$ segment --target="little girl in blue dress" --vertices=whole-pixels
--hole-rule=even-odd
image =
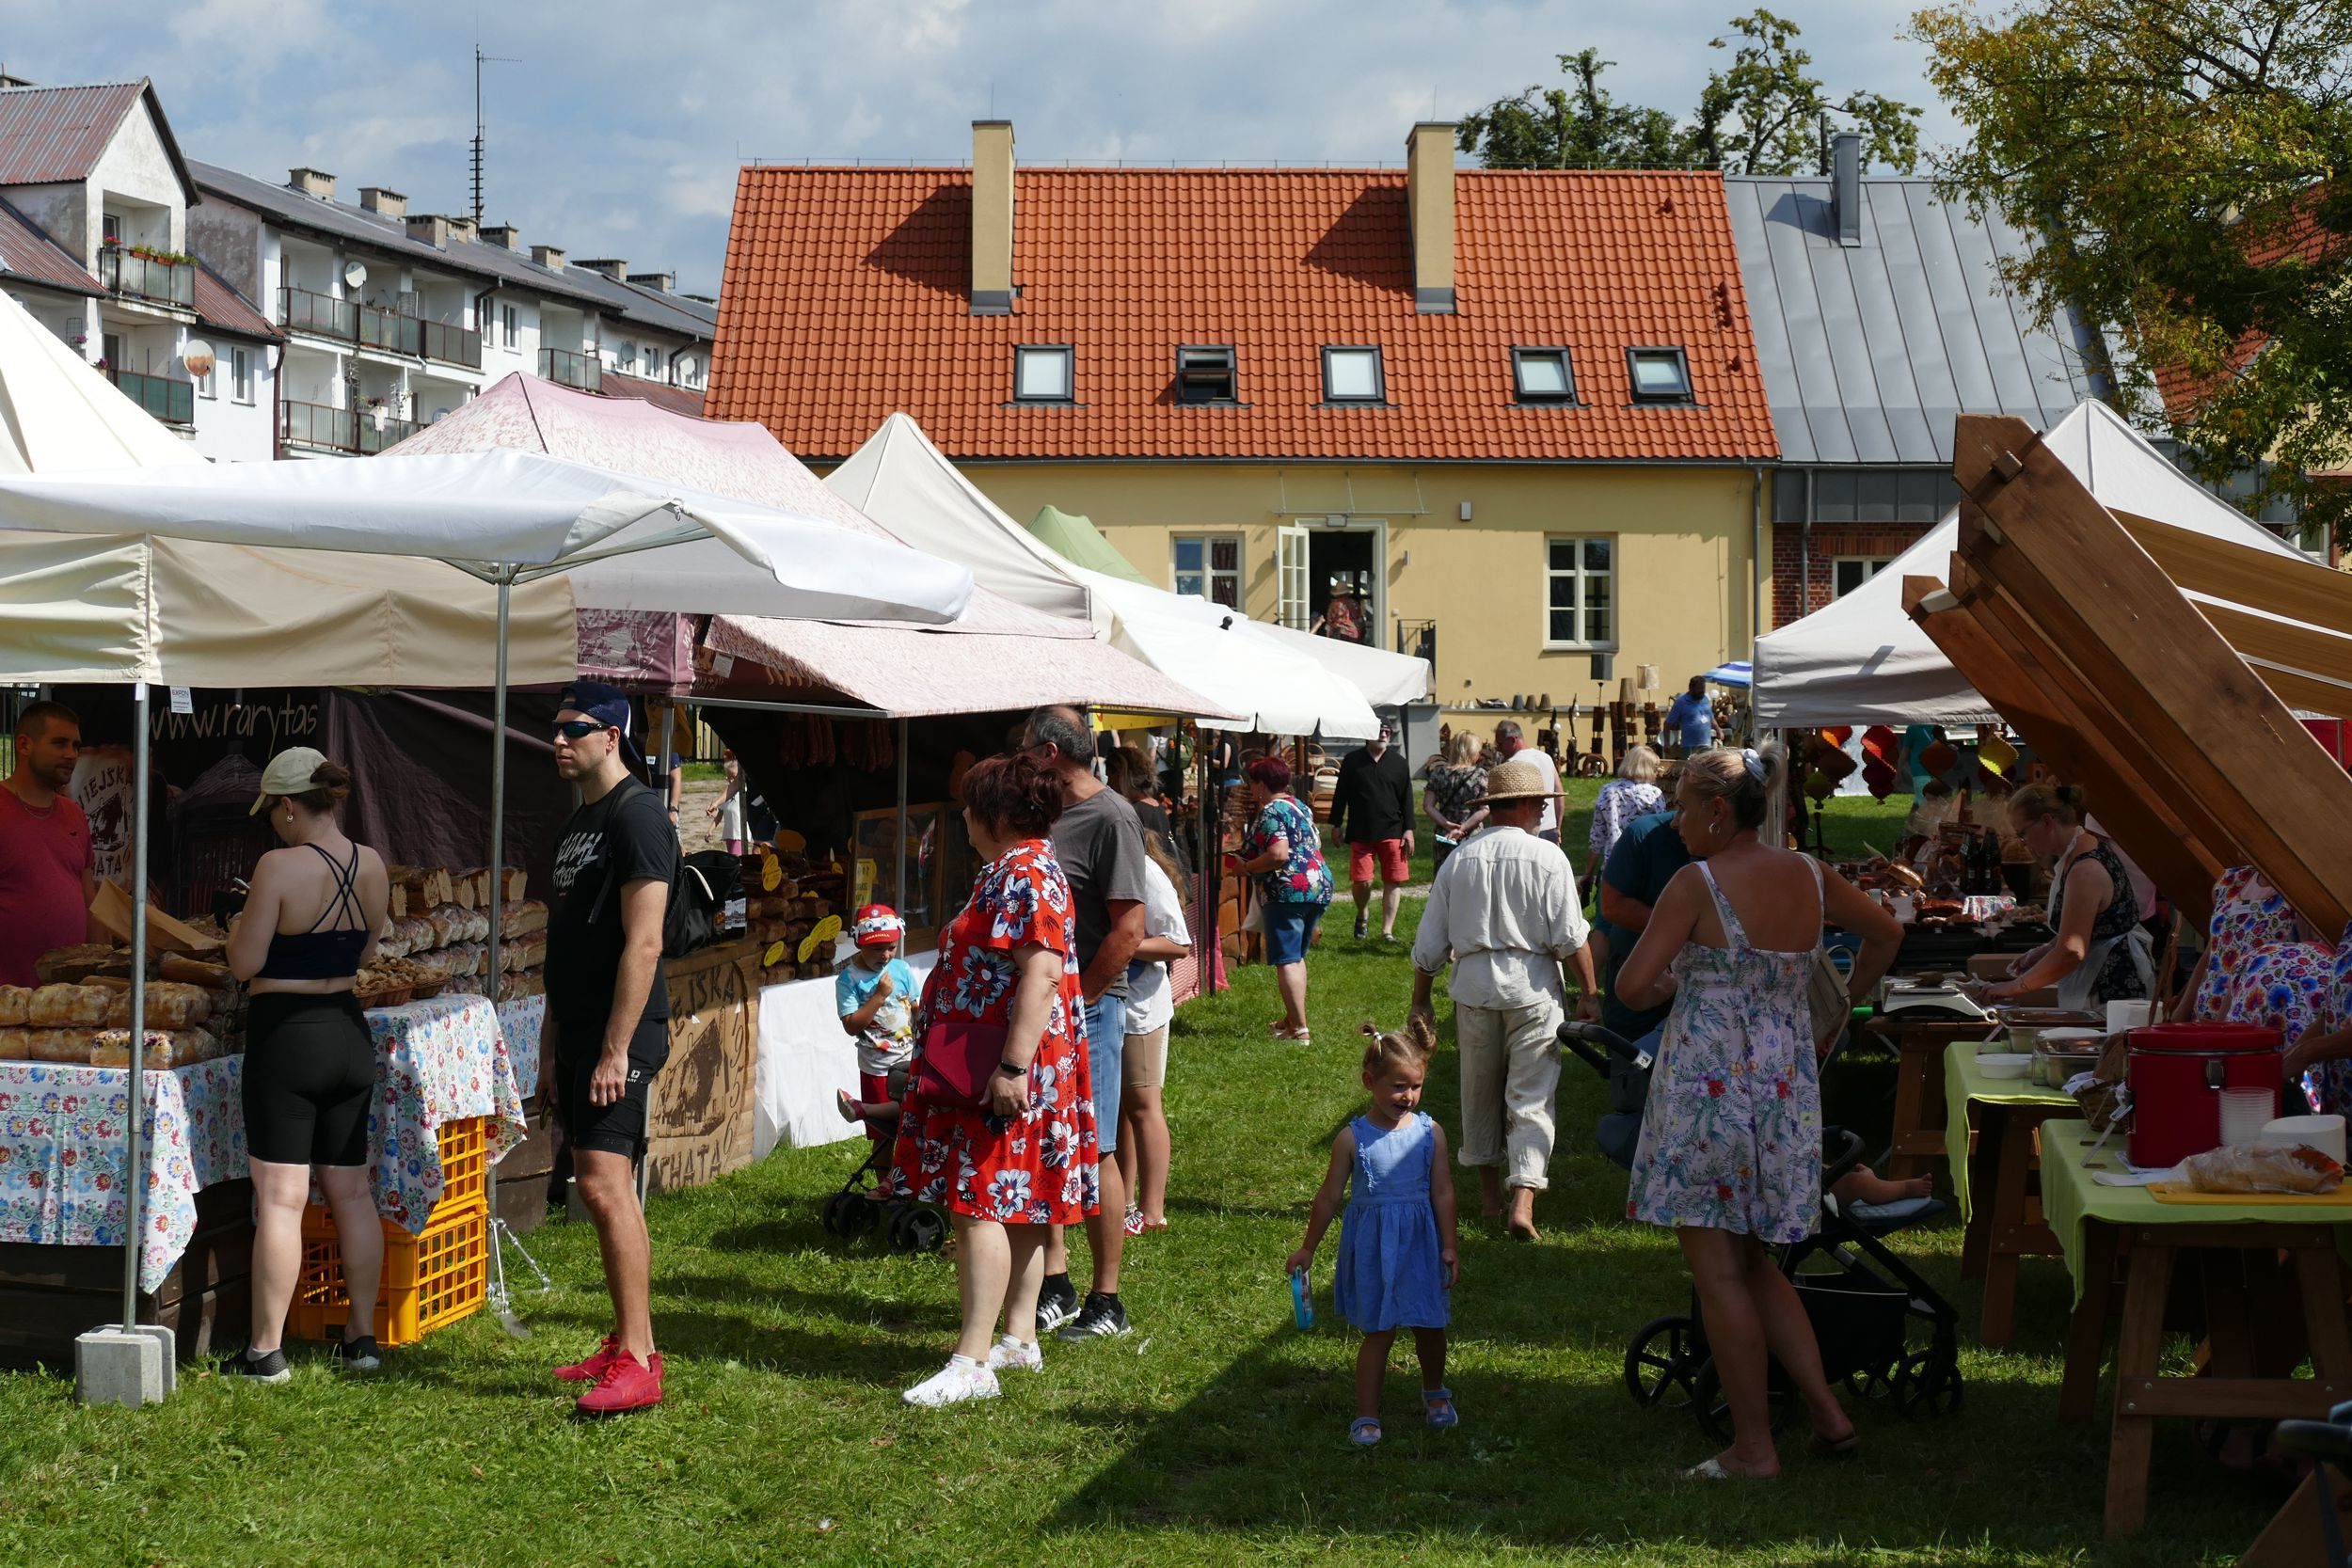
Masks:
[[[1384,1034],[1367,1021],[1361,1030],[1372,1039],[1362,1058],[1361,1082],[1374,1098],[1369,1112],[1351,1120],[1335,1140],[1328,1170],[1313,1203],[1304,1243],[1287,1261],[1292,1275],[1307,1274],[1323,1237],[1347,1192],[1334,1285],[1335,1307],[1364,1337],[1357,1360],[1358,1414],[1350,1428],[1350,1441],[1365,1448],[1381,1441],[1380,1401],[1390,1351],[1399,1328],[1411,1328],[1421,1367],[1425,1417],[1432,1428],[1453,1428],[1459,1418],[1444,1379],[1450,1291],[1459,1275],[1455,1201],[1444,1132],[1431,1118],[1416,1110],[1436,1040],[1428,1019],[1416,1014],[1406,1032]]]

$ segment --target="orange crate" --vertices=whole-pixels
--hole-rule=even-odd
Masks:
[[[486,1176],[490,1117],[475,1116],[446,1122],[437,1130],[438,1153],[444,1178],[444,1193],[427,1222],[470,1206],[486,1204]]]
[[[489,1243],[486,1208],[480,1200],[453,1212],[445,1201],[422,1235],[415,1235],[384,1221],[385,1260],[376,1318],[376,1337],[387,1348],[411,1344],[431,1331],[478,1311],[486,1300]],[[300,1339],[326,1339],[347,1321],[350,1311],[334,1223],[328,1211],[313,1205],[304,1212],[302,1269],[289,1320],[288,1332]]]

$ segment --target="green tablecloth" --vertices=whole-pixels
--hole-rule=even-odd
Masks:
[[[1950,1044],[1946,1053],[1947,1154],[1963,1223],[1967,1223],[1971,1209],[1968,1102],[1972,1101],[2005,1103],[2073,1107],[2076,1102],[2066,1093],[2030,1084],[2026,1078],[1992,1079],[1976,1068],[1977,1045],[1972,1039]]]
[[[2203,1225],[2235,1223],[2328,1223],[2341,1227],[2352,1225],[2352,1212],[2337,1205],[2312,1211],[2288,1202],[2249,1202],[2243,1204],[2169,1204],[2158,1201],[2146,1188],[2105,1185],[2094,1180],[2097,1169],[2086,1169],[2083,1161],[2093,1140],[2085,1122],[2054,1118],[2042,1124],[2042,1197],[2044,1218],[2060,1243],[2078,1304],[2082,1295],[2086,1220],[2132,1225]],[[2098,1167],[2113,1172],[2124,1171],[2122,1133],[2108,1139],[2096,1157]]]

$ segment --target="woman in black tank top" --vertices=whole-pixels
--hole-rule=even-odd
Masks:
[[[389,921],[389,883],[381,857],[344,837],[336,810],[350,790],[349,771],[305,747],[271,759],[256,806],[287,847],[263,855],[253,874],[247,905],[230,932],[229,966],[250,986],[243,1094],[249,1166],[255,1193],[251,1335],[247,1350],[229,1361],[226,1370],[273,1384],[290,1376],[280,1342],[301,1260],[300,1221],[314,1170],[335,1217],[344,1275],[355,1307],[343,1329],[342,1364],[348,1370],[371,1370],[380,1364],[372,1327],[384,1251],[369,1168],[368,1115],[375,1085],[375,1051],[354,992],[355,977]]]

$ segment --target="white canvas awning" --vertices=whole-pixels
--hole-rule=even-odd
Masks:
[[[1956,511],[1858,589],[1810,615],[1758,639],[1754,662],[1754,712],[1760,728],[1807,728],[1851,725],[1964,724],[1994,721],[1997,716],[1902,610],[1902,583],[1906,575],[1946,578],[1959,534]],[[2304,559],[2279,539],[2179,471],[2105,404],[2086,401],[2046,434],[2043,444],[2106,506],[2296,561]]]

